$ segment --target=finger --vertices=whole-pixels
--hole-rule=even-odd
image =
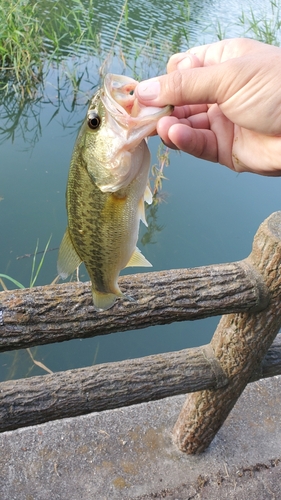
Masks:
[[[192,116],[188,118],[182,118],[178,119],[175,117],[171,116],[160,119],[157,126],[157,132],[165,142],[169,146],[169,130],[173,125],[178,124],[182,124],[192,128],[203,129],[209,129],[210,127],[208,116],[205,112],[200,115]],[[171,142],[170,143],[172,146]]]
[[[156,136],[157,135],[157,131],[156,130],[152,131],[149,135],[149,137]]]
[[[157,130],[167,146],[179,149],[196,157],[211,161],[216,162],[218,157],[217,142],[214,133],[210,130],[197,130],[179,122],[174,124],[167,129],[163,117],[158,123]]]
[[[219,163],[228,167],[231,169],[235,169],[233,164],[232,151],[234,139],[234,124],[229,120],[225,116],[217,105],[214,105],[209,108],[208,114],[209,126],[213,133],[216,138],[217,144],[217,160]]]
[[[142,104],[158,106],[164,106],[168,104],[179,106],[186,104],[204,104],[223,103],[240,91],[244,86],[249,88],[249,82],[259,90],[261,85],[267,83],[266,72],[262,72],[262,67],[267,64],[269,58],[274,56],[276,61],[280,61],[280,48],[262,44],[253,40],[235,39],[196,48],[196,55],[202,67],[190,67],[190,57],[183,58],[177,65],[177,69],[162,76],[141,82],[137,86],[135,90],[136,95]],[[251,56],[254,51],[260,54],[259,58]],[[241,53],[245,57],[240,57]]]
[[[183,71],[177,70],[162,76],[141,82],[136,87],[135,92],[136,96],[141,103],[147,105],[160,106],[164,106],[168,104],[175,106],[180,106],[188,104],[205,104],[222,103],[241,89],[252,77],[253,69],[249,64],[245,66],[244,61],[238,58],[215,66],[195,68]]]
[[[206,112],[208,111],[208,106],[204,104],[200,104],[202,105],[191,105],[179,106],[175,106],[171,116],[175,116],[180,119],[184,118],[188,118],[194,115]]]
[[[159,120],[157,124],[157,132],[158,134],[161,138],[165,145],[172,149],[178,149],[176,145],[170,140],[169,135],[169,130],[171,126],[179,122],[177,118],[172,116],[167,116],[169,117],[164,117]]]
[[[182,53],[174,54],[169,60],[167,66],[167,72],[169,73],[178,69],[178,65],[184,61],[184,65],[185,69],[188,69],[202,66],[202,65],[198,57],[194,54],[187,52]]]
[[[180,69],[189,69],[206,65],[214,64],[218,64],[221,60],[221,56],[225,47],[232,41],[230,40],[225,40],[212,44],[207,44],[200,46],[194,47],[185,52],[175,54],[171,56],[168,62],[167,67],[167,72],[171,72]]]
[[[180,69],[188,69],[194,67],[216,65],[227,60],[243,56],[253,51],[260,52],[264,49],[264,44],[254,40],[243,38],[234,38],[220,41],[215,43],[194,47],[190,49],[185,53],[185,57],[182,57],[183,54],[175,54],[175,58],[172,56],[168,64],[169,66],[171,60],[171,69],[173,66],[173,70]]]
[[[188,118],[190,126],[192,126],[192,128],[203,129],[208,129],[210,128],[210,124],[208,114],[206,113],[200,113],[193,116],[191,116]]]

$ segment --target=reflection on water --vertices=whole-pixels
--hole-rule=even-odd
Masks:
[[[1,238],[0,273],[8,274],[28,286],[32,268],[32,258],[16,259],[20,256],[33,253],[38,238],[40,252],[52,234],[52,247],[58,247],[66,225],[65,188],[71,154],[78,128],[85,115],[88,100],[99,84],[104,70],[143,78],[164,72],[167,59],[172,52],[186,49],[190,46],[217,40],[218,34],[233,36],[245,34],[249,26],[240,22],[241,3],[233,0],[226,3],[221,0],[162,2],[157,0],[143,2],[129,1],[121,19],[124,1],[83,2],[85,11],[76,9],[80,2],[53,1],[39,2],[43,22],[47,24],[55,17],[61,52],[54,55],[52,63],[46,66],[44,84],[39,85],[34,96],[24,99],[13,92],[0,96],[0,137],[2,153],[0,168],[0,230]],[[249,174],[238,175],[221,167],[173,152],[170,156],[170,166],[164,169],[165,180],[161,194],[166,193],[165,202],[152,205],[147,215],[149,228],[141,227],[139,247],[153,264],[153,270],[196,266],[242,259],[250,252],[253,235],[263,219],[275,210],[280,209],[280,180],[261,178]],[[212,318],[198,322],[174,324],[132,332],[125,332],[103,337],[33,348],[32,355],[54,371],[183,348],[209,341],[218,319]],[[44,373],[39,367],[33,364],[30,354],[25,351],[0,354],[0,377],[4,379]],[[49,284],[56,276],[57,251],[46,254],[37,284]],[[271,2],[249,0],[242,5],[245,13],[252,9],[261,17],[264,12],[272,19]],[[78,17],[85,32],[91,24],[91,44],[84,41],[90,37],[90,30],[79,46],[75,25]],[[152,163],[157,163],[158,138],[150,138],[149,143],[152,154]],[[67,15],[69,30],[61,32],[61,18]],[[80,278],[86,281],[87,275],[82,265]],[[51,54],[54,46],[49,39],[47,46]],[[70,4],[73,8],[69,15]]]
[[[141,5],[137,2],[120,0],[102,3],[61,0],[46,0],[39,3],[37,9],[42,18],[42,24],[51,37],[44,42],[50,58],[45,65],[43,82],[38,82],[38,86],[32,97],[28,96],[23,99],[21,95],[15,94],[15,82],[9,86],[9,92],[0,94],[0,103],[1,117],[0,132],[2,140],[14,139],[16,133],[32,146],[42,134],[40,114],[45,113],[47,106],[54,106],[53,116],[58,115],[60,106],[66,107],[69,114],[75,113],[76,105],[85,105],[95,89],[100,83],[100,78],[108,71],[128,74],[139,80],[164,72],[167,59],[173,52],[186,50],[191,46],[215,41],[222,35],[228,37],[255,34],[249,30],[250,23],[245,19],[269,19],[265,29],[272,23],[273,29],[279,26],[276,11],[270,10],[271,2],[248,0],[242,10],[239,2],[231,0],[226,8],[223,1],[201,0],[178,2],[168,2],[164,5],[157,1],[147,1]],[[125,5],[127,9],[126,16],[124,12]],[[53,34],[56,30],[56,42]],[[76,30],[79,22],[80,28]]]

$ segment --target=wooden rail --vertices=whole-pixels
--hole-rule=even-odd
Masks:
[[[120,278],[120,285],[135,301],[118,301],[113,308],[102,313],[95,313],[92,304],[89,283],[74,283],[23,290],[0,292],[0,350],[4,351],[75,338],[80,338],[178,321],[189,320],[224,314],[210,344],[197,348],[116,363],[112,363],[32,378],[0,383],[0,430],[6,430],[68,416],[72,416],[190,392],[174,430],[174,439],[180,449],[189,453],[199,453],[208,446],[248,382],[256,379],[281,373],[281,337],[274,339],[281,326],[280,296],[281,292],[281,212],[275,212],[261,225],[255,237],[251,255],[244,261],[198,268],[132,275]]]
[[[148,356],[143,358],[99,365],[41,376],[0,383],[1,404],[0,409],[0,431],[6,431],[25,426],[37,424],[51,420],[80,415],[96,411],[100,411],[163,398],[205,389],[217,389],[227,384],[228,380],[214,356],[210,346],[206,345],[201,347],[163,354]],[[281,374],[281,333],[272,345],[259,368],[252,376],[251,381],[276,375]]]
[[[260,276],[247,260],[239,262],[195,268],[138,274],[121,277],[119,281],[120,286],[134,301],[119,300],[110,310],[97,313],[93,308],[90,283],[70,283],[26,289],[0,292],[0,312],[2,309],[2,326],[0,326],[0,351],[4,351],[79,338],[108,334],[115,332],[143,328],[153,325],[165,324],[177,321],[192,320],[234,312],[255,311],[263,309],[268,303],[267,291]]]

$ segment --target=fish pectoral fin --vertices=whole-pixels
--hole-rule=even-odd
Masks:
[[[68,227],[60,245],[59,250],[57,266],[58,274],[62,279],[66,279],[69,275],[75,271],[75,270],[80,264],[82,262],[75,249],[73,245],[70,237]]]
[[[142,197],[139,202],[138,208],[138,212],[140,220],[146,225],[144,226],[148,226],[146,219],[145,211],[144,200]]]
[[[125,267],[152,267],[152,264],[148,261],[137,247],[136,247],[129,261]]]
[[[93,289],[92,288],[92,293],[93,301],[95,309],[99,312],[106,310],[112,307],[116,301],[116,300],[118,296],[123,296],[123,295],[120,291],[120,295],[118,295],[114,293],[106,293],[97,291]]]
[[[153,196],[149,186],[147,184],[144,194],[144,201],[148,204],[150,205],[151,204],[153,200]]]
[[[139,212],[139,216],[142,222],[147,226],[148,226],[146,219],[145,211],[145,207],[144,202],[148,203],[146,204],[151,204],[153,200],[152,192],[151,191],[148,185],[147,184],[143,197],[140,199],[138,208]]]

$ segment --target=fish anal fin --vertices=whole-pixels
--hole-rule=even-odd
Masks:
[[[69,275],[73,273],[80,264],[81,260],[76,251],[73,245],[69,234],[69,230],[67,229],[64,235],[61,243],[59,249],[57,268],[59,276],[63,279],[66,279]]]
[[[136,247],[129,261],[125,267],[152,267],[152,264],[148,261],[137,247]]]

